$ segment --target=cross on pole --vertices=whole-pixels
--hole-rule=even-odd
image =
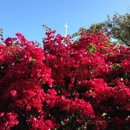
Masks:
[[[67,36],[67,30],[68,26],[67,23],[64,25],[66,30],[65,31],[65,36]]]

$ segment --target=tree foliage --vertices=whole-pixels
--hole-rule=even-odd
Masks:
[[[110,36],[118,42],[116,43],[127,45],[125,46],[130,46],[130,14],[128,13],[127,13],[124,15],[120,15],[119,13],[115,13],[113,17],[111,19],[109,15],[108,16],[107,20],[103,22],[95,24],[92,24],[88,29],[81,27],[78,32],[75,33],[71,36],[73,37],[78,36],[80,34],[81,30],[83,30],[87,32],[92,32],[93,30],[97,30],[95,31],[100,32],[107,29],[110,32],[107,32],[107,35]]]
[[[3,29],[0,28],[0,37],[3,37]]]
[[[108,28],[110,30],[112,38],[117,39],[119,43],[121,43],[125,45],[130,46],[130,14],[126,13],[125,15],[121,15],[117,13],[116,13],[111,20],[110,16],[108,16],[108,20],[105,22],[104,23],[105,26],[104,27]]]

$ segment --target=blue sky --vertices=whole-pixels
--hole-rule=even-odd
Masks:
[[[18,32],[22,33],[28,40],[36,40],[42,43],[42,38],[45,37],[45,31],[43,27],[42,26],[43,24],[47,24],[48,26],[62,35],[65,35],[65,28],[64,26],[67,21],[69,27],[68,30],[68,34],[72,34],[77,31],[80,27],[84,27],[89,28],[90,24],[101,22],[107,19],[107,15],[113,16],[116,11],[120,14],[124,14],[130,11],[128,11],[128,7],[130,7],[130,0],[0,0],[0,26],[3,30],[4,38],[11,37],[15,37],[15,34]]]

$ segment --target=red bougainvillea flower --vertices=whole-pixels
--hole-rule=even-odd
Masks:
[[[115,129],[120,130],[126,130],[130,128],[130,62],[130,48],[123,46],[117,46],[111,43],[110,38],[104,32],[98,33],[94,31],[86,33],[82,32],[78,40],[75,41],[71,39],[71,36],[64,37],[59,34],[55,35],[56,31],[49,30],[46,34],[46,36],[43,40],[43,48],[38,47],[33,41],[27,41],[22,34],[18,33],[16,34],[17,38],[12,38],[2,39],[2,44],[0,44],[0,130],[45,130],[82,129],[105,130]]]

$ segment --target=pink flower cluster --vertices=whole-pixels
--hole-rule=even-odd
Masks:
[[[0,130],[73,130],[79,129],[84,130],[86,129],[91,130],[108,130],[112,129],[123,130],[128,130],[130,127],[130,58],[130,48],[123,46],[116,46],[115,44],[111,44],[110,38],[105,35],[105,33],[98,33],[94,32],[86,34],[82,33],[80,37],[77,41],[73,41],[70,36],[64,37],[59,34],[55,35],[55,31],[46,32],[47,37],[43,39],[43,49],[39,47],[32,41],[26,40],[23,35],[18,33],[16,34],[17,38],[7,38],[6,40],[2,39],[3,44],[0,44]]]

